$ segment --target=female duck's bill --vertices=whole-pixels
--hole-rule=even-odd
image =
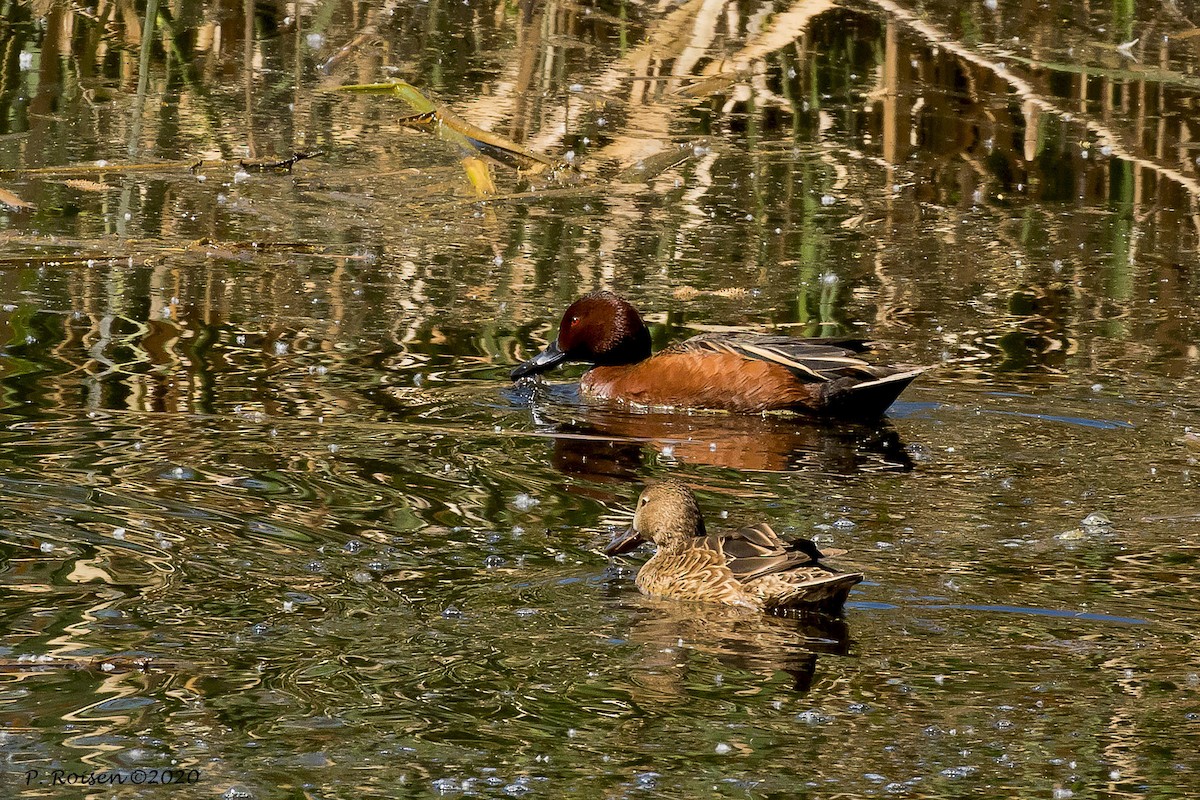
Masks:
[[[799,339],[787,336],[738,333],[701,334],[652,355],[650,333],[635,308],[612,292],[598,290],[575,301],[564,314],[555,341],[541,353],[516,367],[510,374],[514,380],[544,372],[565,361],[590,363],[594,366],[579,381],[583,397],[644,407],[703,408],[749,413],[778,410],[847,418],[876,417],[882,414],[924,367],[872,365],[856,356],[871,346],[855,339]]]

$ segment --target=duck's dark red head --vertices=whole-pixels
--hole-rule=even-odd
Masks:
[[[649,332],[637,311],[624,299],[612,292],[601,290],[589,294],[575,301],[564,313],[556,340],[546,350],[515,368],[511,373],[512,380],[546,371],[564,361],[584,362],[605,366],[632,364],[649,357],[651,353],[651,340]]]

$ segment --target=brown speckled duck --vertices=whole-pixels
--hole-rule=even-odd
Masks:
[[[663,598],[724,603],[768,611],[808,610],[836,613],[841,609],[852,586],[864,579],[861,573],[840,573],[820,563],[820,559],[845,553],[839,550],[821,552],[811,540],[784,541],[765,523],[721,534],[707,534],[697,501],[691,490],[679,480],[669,479],[647,486],[638,500],[633,526],[613,539],[604,551],[609,555],[622,555],[648,540],[656,546],[656,552],[639,570],[635,583],[644,594]]]

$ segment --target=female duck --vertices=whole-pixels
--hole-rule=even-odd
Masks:
[[[680,481],[668,479],[648,486],[640,495],[632,528],[613,539],[604,551],[609,555],[625,554],[647,539],[657,547],[656,553],[640,568],[635,581],[639,589],[647,595],[684,600],[716,602],[770,611],[809,610],[836,613],[841,609],[852,586],[864,579],[862,573],[840,573],[818,562],[823,557],[842,554],[844,550],[822,552],[806,538],[786,543],[765,524],[722,534],[706,534],[703,519],[693,492]]]
[[[641,406],[720,409],[748,413],[783,410],[826,416],[869,418],[881,416],[910,382],[925,369],[911,366],[874,366],[854,356],[870,347],[866,342],[850,339],[799,339],[787,336],[729,333],[701,334],[651,355],[651,335],[637,311],[626,300],[609,291],[595,291],[575,301],[564,313],[556,340],[541,353],[512,370],[512,380],[544,372],[567,360],[595,364],[579,381],[583,396]]]

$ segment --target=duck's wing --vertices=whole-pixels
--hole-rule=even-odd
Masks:
[[[664,352],[703,352],[732,353],[745,358],[775,363],[785,367],[804,382],[824,382],[847,377],[862,380],[874,380],[901,371],[894,367],[872,365],[855,355],[872,348],[871,342],[857,339],[833,338],[806,339],[777,335],[722,333],[711,333],[696,336],[667,348]]]
[[[730,569],[739,580],[746,582],[766,575],[793,570],[809,564],[819,571],[827,569],[817,562],[822,558],[845,554],[844,550],[820,550],[815,543],[808,539],[784,540],[768,525],[761,523],[734,531],[710,534],[704,538],[705,547],[723,554]]]

